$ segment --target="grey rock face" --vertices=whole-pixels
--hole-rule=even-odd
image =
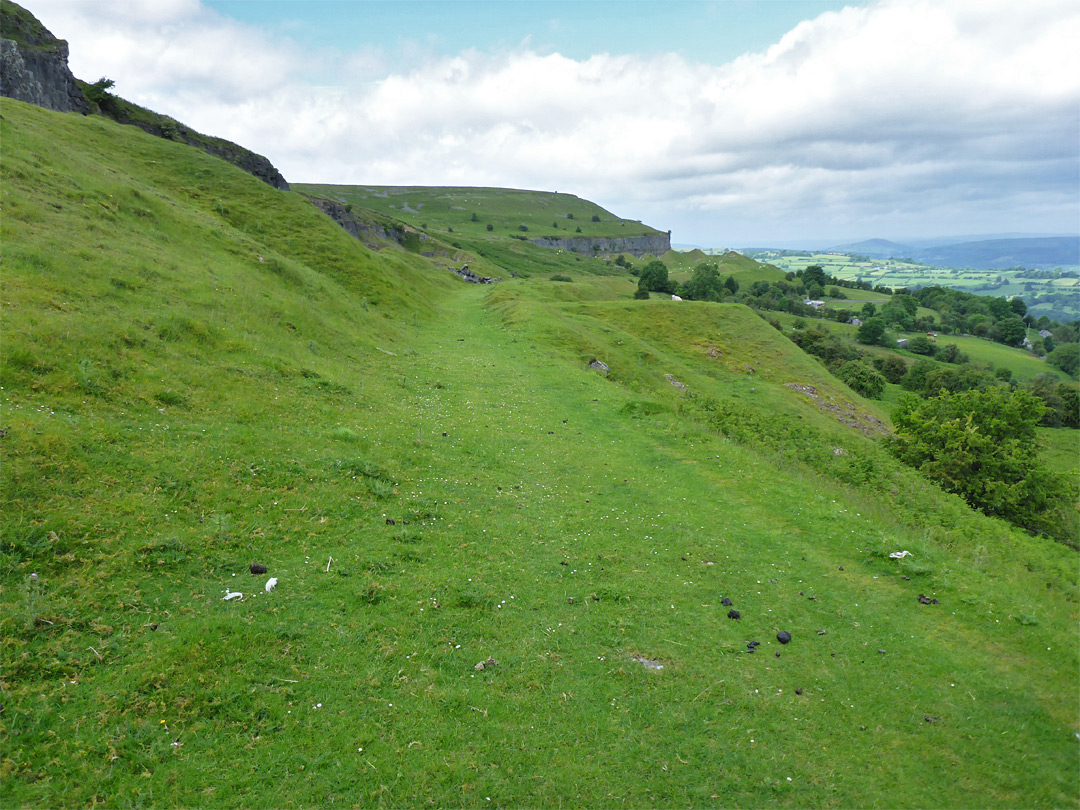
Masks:
[[[54,39],[49,47],[21,47],[13,39],[0,39],[0,95],[60,112],[90,113],[90,106],[84,97],[68,67],[68,47],[66,42]]]
[[[528,240],[539,246],[565,250],[584,255],[619,253],[629,254],[638,257],[647,254],[661,256],[670,250],[670,233],[620,237],[539,237]]]

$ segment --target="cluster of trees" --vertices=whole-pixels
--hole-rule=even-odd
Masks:
[[[893,415],[895,435],[888,440],[891,451],[902,461],[920,470],[944,489],[962,496],[970,505],[990,515],[998,516],[1029,530],[1049,535],[1076,547],[1078,541],[1074,485],[1045,468],[1038,460],[1035,429],[1044,416],[1045,404],[1029,391],[999,386],[953,393],[944,392],[926,400],[905,394]]]
[[[930,350],[921,352],[924,356],[912,362],[897,353],[870,353],[855,343],[817,324],[797,319],[789,338],[808,353],[818,357],[831,372],[864,397],[875,399],[883,397],[885,382],[901,385],[908,391],[924,397],[932,397],[942,392],[957,393],[973,390],[984,390],[1004,384],[1017,388],[1009,369],[974,363],[956,344],[936,345],[923,338]],[[1054,374],[1044,374],[1022,387],[1043,402],[1045,409],[1041,417],[1041,424],[1051,427],[1080,427],[1080,387],[1075,383],[1061,382]],[[919,352],[920,345],[911,346],[919,337],[908,343],[908,348]]]
[[[988,325],[984,335],[1010,345],[1021,345],[1030,327],[1052,332],[1050,336],[1036,339],[1034,351],[1049,350],[1048,361],[1074,377],[1080,373],[1080,322],[1061,324],[1027,315],[1022,299],[986,298],[942,287],[930,287],[915,291],[897,289],[883,306],[867,301],[857,313],[862,320],[854,343],[818,325],[807,328],[807,318],[832,318],[846,323],[853,313],[849,310],[810,307],[802,301],[828,284],[831,297],[840,297],[837,279],[827,276],[817,264],[775,282],[757,281],[743,289],[733,277],[722,278],[715,263],[702,263],[693,269],[690,279],[680,285],[673,282],[664,263],[655,259],[638,271],[621,256],[614,262],[638,276],[637,298],[647,298],[650,292],[672,293],[689,300],[735,301],[759,310],[789,312],[800,316],[790,339],[806,351],[820,359],[832,373],[867,398],[881,398],[886,382],[898,384],[927,398],[943,390],[954,393],[1012,383],[1010,371],[976,364],[954,343],[938,343],[921,334],[909,339],[905,349],[923,358],[913,363],[898,354],[865,351],[862,346],[896,347],[893,329],[944,332],[931,315],[918,315],[919,307],[943,307],[954,324]],[[1051,426],[1080,426],[1076,387],[1048,375],[1026,386],[1045,405],[1043,424]]]
[[[867,302],[858,313],[863,320],[854,341],[804,318],[797,319],[790,338],[805,351],[819,358],[833,374],[866,398],[882,398],[887,382],[902,385],[909,393],[904,394],[892,421],[896,432],[889,442],[894,455],[925,473],[947,490],[963,496],[975,508],[1077,546],[1076,494],[1062,477],[1038,464],[1035,427],[1040,425],[1080,428],[1080,385],[1061,382],[1051,373],[1036,378],[1025,386],[1014,384],[1010,370],[975,364],[954,342],[939,344],[920,334],[908,340],[906,350],[920,356],[915,360],[869,346],[896,347],[890,331],[966,331],[1013,346],[1022,345],[1030,327],[1053,332],[1037,348],[1049,351],[1049,360],[1075,377],[1080,372],[1080,323],[1058,324],[1028,316],[1022,299],[986,298],[936,286],[917,291],[892,290],[890,300],[880,307]],[[846,322],[851,316],[850,310],[831,311],[802,304],[803,298],[822,298],[827,287],[841,286],[814,264],[780,282],[757,281],[742,291],[733,276],[723,279],[716,264],[701,263],[692,271],[690,279],[677,285],[670,279],[667,266],[653,260],[638,272],[621,255],[616,262],[639,277],[637,298],[648,298],[650,292],[676,294],[687,300],[738,301],[760,310],[778,310],[811,317],[832,317]],[[919,307],[935,309],[942,315],[942,325],[929,316],[918,316]],[[841,297],[839,289],[829,289],[829,296]]]
[[[735,295],[740,288],[737,282],[731,274],[725,279],[720,276],[718,265],[714,263],[700,263],[693,269],[690,279],[678,285],[670,279],[667,267],[660,260],[653,260],[642,268],[638,277],[638,288],[635,298],[648,298],[651,291],[676,295],[687,300],[712,301],[722,301]]]

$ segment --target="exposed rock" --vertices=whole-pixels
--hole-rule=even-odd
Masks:
[[[268,159],[232,142],[196,132],[168,117],[110,95],[107,103],[91,104],[68,67],[68,44],[54,36],[30,13],[16,4],[5,0],[0,9],[0,94],[56,111],[89,114],[96,111],[122,124],[137,126],[151,135],[188,144],[223,159],[276,188],[288,191],[289,185]]]
[[[393,226],[388,223],[382,223],[363,217],[352,211],[352,206],[335,200],[309,195],[305,195],[314,205],[329,216],[358,241],[374,238],[401,244],[407,231],[411,230],[401,225]],[[422,242],[427,239],[426,235],[418,234]],[[368,246],[374,248],[374,244]]]
[[[727,615],[729,619],[734,619],[736,620],[741,619],[741,615],[739,611],[733,609],[733,610],[729,611]]]
[[[501,282],[502,278],[483,277],[471,271],[466,263],[460,269],[450,268],[451,272],[457,275],[466,281],[470,283],[489,284]]]
[[[630,660],[640,664],[647,669],[654,670],[661,670],[664,668],[664,664],[660,661],[656,659],[653,659],[642,656],[630,657]]]
[[[671,250],[670,241],[670,232],[622,237],[594,237],[582,236],[564,237],[550,236],[538,237],[527,240],[542,247],[566,250],[577,254],[588,255],[622,253],[640,257],[646,254],[661,256]]]
[[[290,190],[286,180],[267,158],[230,141],[200,133],[172,119],[118,98],[115,103],[101,110],[103,114],[122,124],[136,126],[151,135],[165,139],[187,144],[226,161],[279,190]]]
[[[733,604],[732,600],[729,597],[725,597],[721,599],[721,605],[726,606],[732,606]]]
[[[87,114],[91,109],[68,66],[68,43],[55,37],[30,13],[16,4],[5,2],[0,9],[0,93],[4,96],[59,112],[76,112]]]
[[[680,390],[686,390],[686,385],[669,374],[665,374],[666,379],[669,381],[672,386]]]
[[[776,637],[778,641],[782,644],[788,644],[791,640],[791,636],[789,632],[785,631],[778,632]]]
[[[250,573],[254,575],[264,574],[268,572],[268,568],[264,565],[257,563],[252,563],[249,567]]]
[[[850,403],[843,405],[833,402],[828,402],[818,394],[817,389],[813,386],[800,383],[787,383],[786,387],[805,395],[813,401],[821,411],[828,413],[842,423],[857,429],[865,435],[869,436],[888,435],[889,431],[883,422],[867,412],[859,411],[854,404]]]
[[[593,359],[589,364],[589,367],[600,372],[606,376],[610,371],[609,366],[605,363],[597,359]]]

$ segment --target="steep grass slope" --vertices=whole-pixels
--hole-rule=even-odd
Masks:
[[[891,462],[876,446],[876,406],[859,399],[748,310],[738,306],[629,300],[627,279],[583,274],[570,283],[518,278],[493,287],[471,286],[390,243],[370,251],[296,194],[277,191],[217,159],[106,121],[55,114],[2,101],[3,203],[0,628],[3,650],[0,763],[4,806],[594,806],[655,805],[997,807],[1077,805],[1076,555],[977,515]]]

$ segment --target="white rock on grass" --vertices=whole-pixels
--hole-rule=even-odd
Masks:
[[[271,592],[276,586],[279,580],[275,577],[271,577],[266,583],[264,588],[267,593]]]

